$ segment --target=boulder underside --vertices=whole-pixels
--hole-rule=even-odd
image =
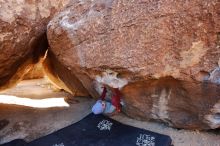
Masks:
[[[220,27],[220,3],[216,0],[205,1],[201,0],[197,0],[188,2],[184,1],[170,1],[166,0],[150,1],[144,1],[140,0],[132,1],[110,0],[96,0],[92,1],[82,0],[73,0],[64,9],[54,16],[47,26],[47,38],[49,45],[47,56],[43,63],[44,70],[50,79],[58,86],[74,95],[83,96],[91,95],[95,98],[99,97],[101,93],[101,88],[104,84],[110,88],[119,88],[125,104],[123,108],[123,112],[132,117],[142,120],[155,120],[164,122],[173,127],[189,129],[214,129],[220,127]]]

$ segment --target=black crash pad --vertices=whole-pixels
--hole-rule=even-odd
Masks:
[[[17,140],[14,140],[8,143],[1,145],[0,146],[26,146],[27,144],[24,140],[20,139],[15,139]]]
[[[86,117],[80,121],[76,123],[62,129],[58,131],[28,143],[27,146],[171,146],[171,138],[168,136],[141,129],[126,125],[111,119],[107,117],[102,115],[97,115],[91,114]],[[11,145],[6,145],[9,146]],[[19,146],[21,145],[16,145]]]

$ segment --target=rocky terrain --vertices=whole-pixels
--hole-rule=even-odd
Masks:
[[[220,58],[219,37],[219,33],[220,29],[219,24],[219,4],[216,0],[208,1],[197,0],[188,2],[182,1],[133,1],[107,0],[98,0],[94,1],[75,1],[70,4],[51,20],[48,26],[47,34],[50,47],[48,53],[48,57],[55,66],[60,69],[54,69],[62,80],[70,89],[74,86],[68,83],[71,81],[77,84],[78,91],[85,91],[78,87],[85,87],[89,93],[94,97],[100,96],[100,88],[103,84],[115,88],[120,88],[124,98],[125,103],[124,112],[128,115],[138,119],[152,119],[165,122],[174,127],[190,129],[203,129],[218,128],[220,125],[219,117],[220,105],[219,67],[218,62]],[[69,74],[72,76],[65,76],[62,74]]]
[[[6,89],[16,84],[27,72],[33,68],[34,64],[40,61],[40,58],[44,56],[45,52],[48,47],[46,32],[47,25],[56,12],[65,6],[68,2],[68,0],[59,0],[55,1],[51,0],[37,0],[39,1],[31,0],[17,0],[13,1],[5,0],[1,0],[0,3],[0,51],[1,49],[0,58],[0,90]]]
[[[68,101],[69,107],[36,108],[26,106],[18,105],[12,105],[2,104],[0,99],[0,144],[19,138],[27,141],[31,141],[38,138],[58,130],[71,124],[77,122],[83,118],[91,112],[91,106],[94,104],[95,100],[87,97],[76,97]],[[135,120],[126,116],[122,113],[111,117],[116,120],[125,124],[145,129],[159,133],[169,135],[172,139],[174,146],[220,146],[220,130],[207,131],[200,131],[177,129],[169,127],[161,123]],[[20,98],[31,98],[35,100],[45,98],[49,99],[54,98],[65,98],[70,95],[62,91],[60,92],[54,92],[51,84],[46,80],[39,79],[37,80],[26,80],[21,82],[14,88],[5,91],[0,93],[2,95],[10,95],[16,96]]]
[[[45,73],[54,85],[65,90],[75,96],[91,96],[97,99],[101,93],[101,88],[104,84],[110,89],[119,88],[124,101],[123,112],[131,117],[141,120],[153,120],[160,121],[177,128],[206,130],[220,128],[220,15],[220,2],[216,0],[173,1],[167,0],[138,0],[134,1],[112,0],[61,0],[54,2],[49,0],[36,2],[31,0],[27,1],[19,0],[12,2],[1,0],[0,5],[0,48],[1,52],[0,57],[0,90],[6,89],[16,84],[37,63],[42,61]]]

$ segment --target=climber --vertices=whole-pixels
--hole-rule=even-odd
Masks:
[[[120,112],[121,110],[122,103],[121,98],[120,92],[118,88],[113,88],[111,89],[113,96],[112,94],[111,102],[106,100],[105,97],[106,99],[107,88],[105,87],[103,87],[103,91],[100,98],[95,104],[92,108],[92,112],[95,114],[100,114],[102,113],[106,115],[111,116],[115,114]]]

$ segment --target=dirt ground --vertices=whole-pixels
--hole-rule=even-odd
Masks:
[[[69,107],[63,106],[65,107],[40,108],[36,108],[20,105],[7,104],[3,104],[0,98],[0,144],[19,138],[27,141],[31,141],[42,136],[46,135],[73,123],[78,121],[90,113],[91,106],[95,102],[93,99],[84,97],[78,97],[71,100],[65,100],[69,103]],[[180,130],[168,127],[162,123],[153,122],[139,121],[132,119],[126,116],[122,113],[117,115],[112,118],[125,124],[149,130],[155,132],[168,135],[172,138],[174,146],[220,146],[220,130],[214,130],[207,132],[201,131]],[[70,95],[62,91],[55,91],[53,87],[49,84],[47,80],[43,79],[39,79],[37,80],[30,80],[22,81],[19,85],[14,88],[0,93],[0,96],[11,95],[16,96],[22,98],[43,99],[60,98],[66,98],[70,96]],[[45,104],[50,104],[46,102]]]

